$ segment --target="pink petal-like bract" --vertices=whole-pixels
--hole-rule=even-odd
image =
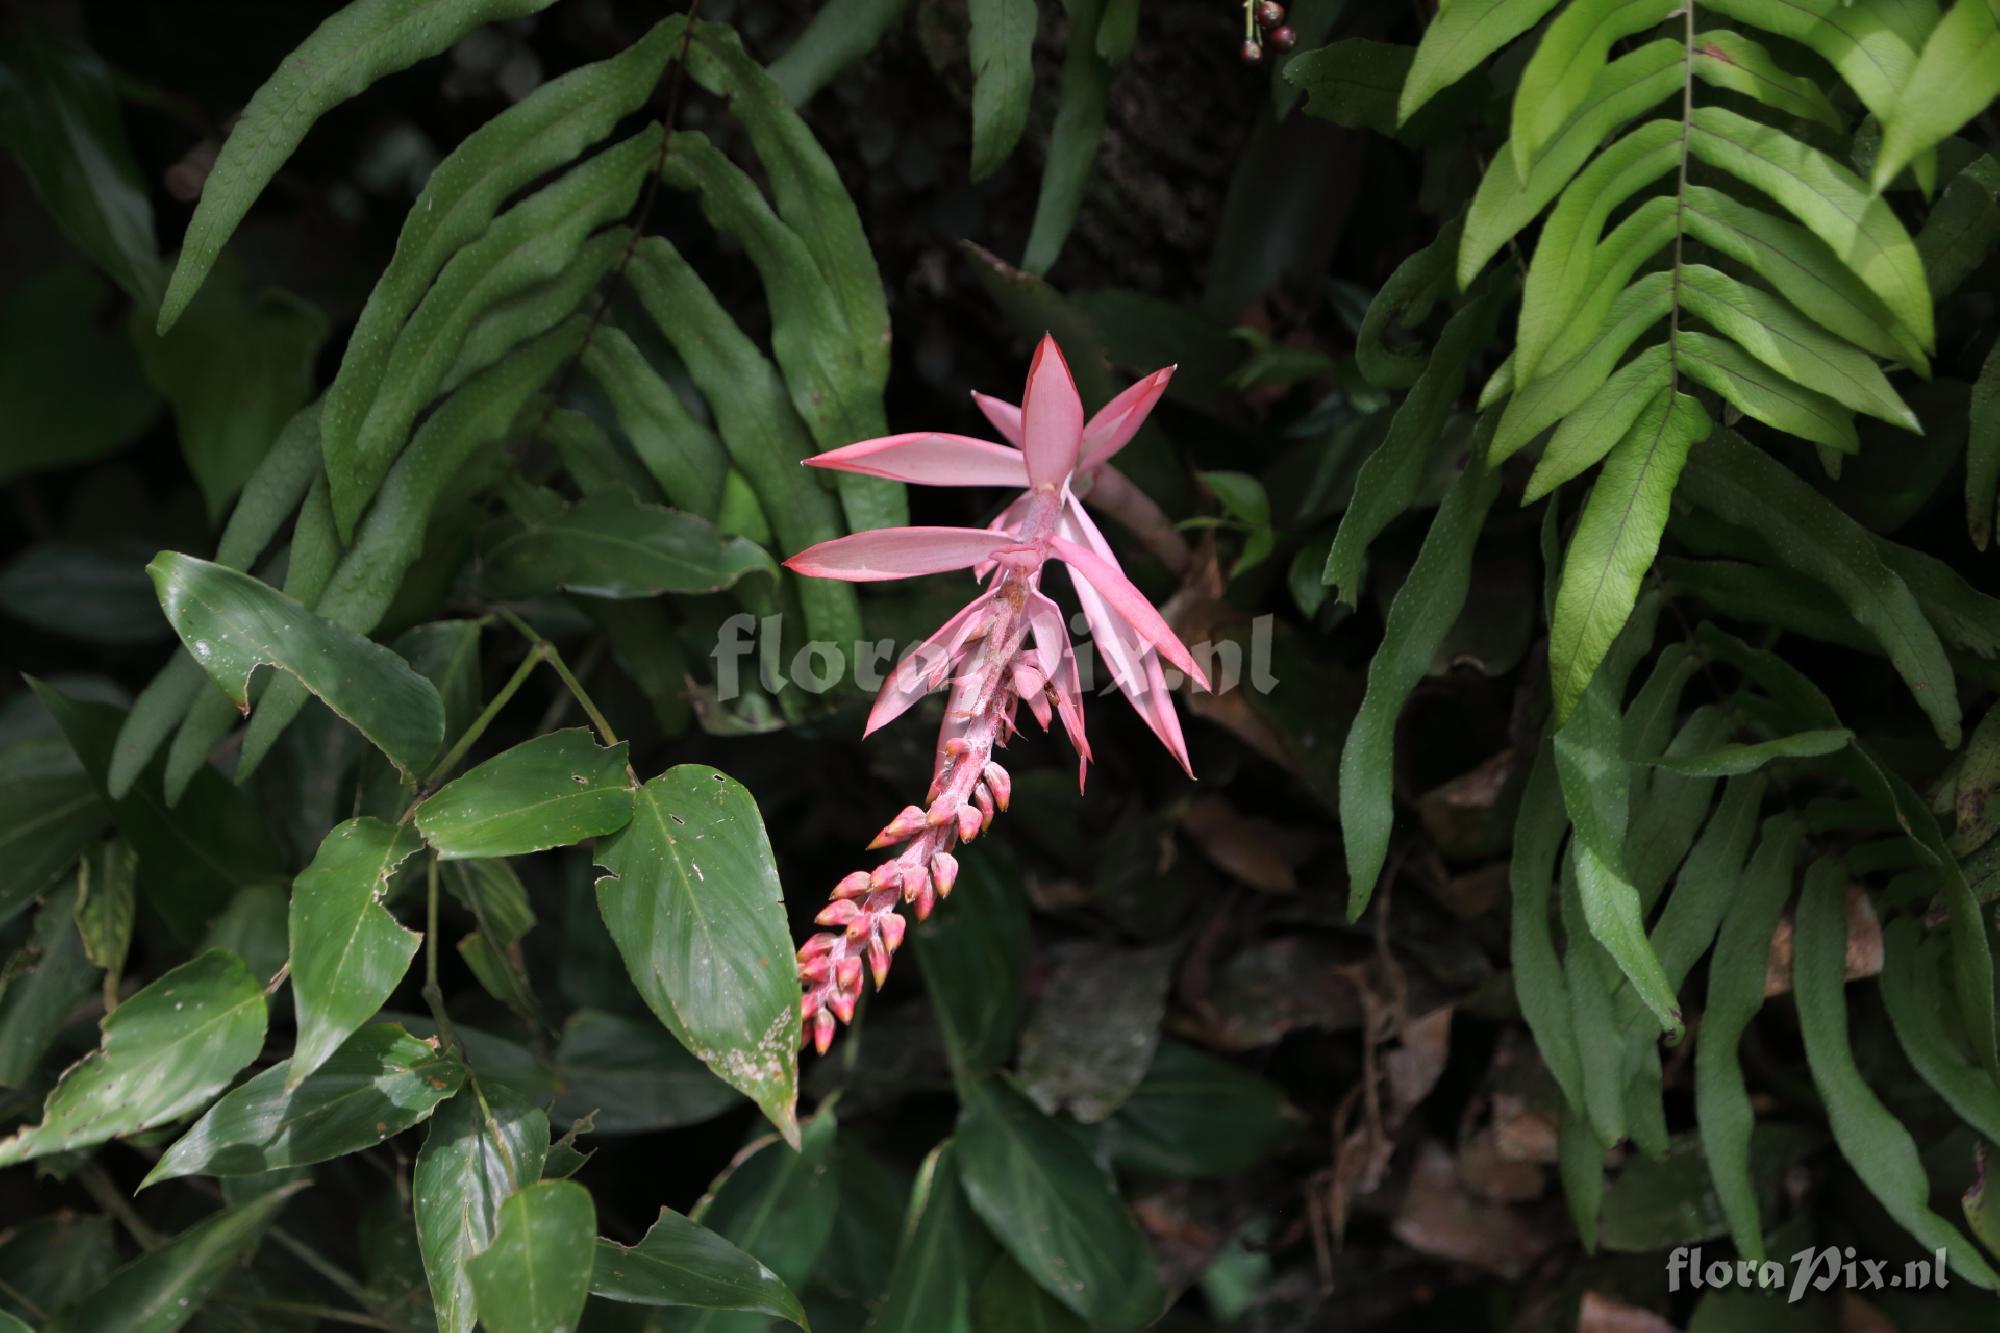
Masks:
[[[1078,471],[1088,472],[1106,462],[1132,439],[1157,403],[1177,367],[1170,366],[1156,371],[1121,392],[1091,418],[1084,427]]]
[[[1050,539],[1055,555],[1091,584],[1117,614],[1144,640],[1206,690],[1209,686],[1205,676],[1196,665],[1188,651],[1157,611],[1116,565],[1072,541],[1059,536]]]
[[[993,594],[988,593],[974,599],[921,644],[909,651],[896,663],[870,711],[863,733],[864,737],[889,723],[947,680],[961,652],[987,610]]]
[[[1004,440],[1019,449],[1021,442],[1021,410],[1017,405],[974,390],[972,396],[975,404]]]
[[[1090,751],[1084,728],[1080,675],[1060,608],[1042,593],[1034,592],[1029,595],[1026,608],[1041,667],[1055,696],[1056,708],[1071,743],[1079,757],[1079,787],[1083,784],[1090,760]]]
[[[786,567],[805,575],[855,582],[881,581],[966,568],[992,557],[996,552],[1020,544],[1009,533],[941,526],[876,529],[819,543],[785,560]]]
[[[1033,357],[1021,406],[1023,447],[1031,486],[1061,488],[1077,465],[1083,425],[1082,404],[1066,363],[1052,337],[1044,336]]]
[[[1111,669],[1114,681],[1140,716],[1191,778],[1193,773],[1171,691],[1167,689],[1157,653],[1144,643],[1113,611],[1087,579],[1071,581],[1089,625],[1093,642]],[[1085,545],[1108,561],[1116,562],[1108,543],[1083,507],[1073,501],[1066,505],[1058,532]]]
[[[913,484],[944,486],[1026,486],[1027,476],[1023,455],[1016,449],[967,436],[930,432],[916,432],[865,441],[835,449],[805,460],[807,465],[870,475]]]

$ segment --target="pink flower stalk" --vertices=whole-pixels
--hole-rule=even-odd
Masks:
[[[1034,355],[1020,407],[975,394],[979,406],[1009,444],[927,431],[859,442],[806,460],[811,464],[928,485],[1010,486],[1024,490],[988,528],[912,527],[869,531],[818,544],[784,562],[800,574],[864,583],[969,568],[987,585],[969,604],[895,666],[871,710],[864,735],[881,727],[948,680],[951,687],[925,806],[909,805],[882,830],[870,848],[903,845],[892,859],[842,878],[817,922],[830,929],[809,939],[797,954],[809,1040],[823,1054],[860,999],[864,960],[879,990],[906,929],[895,905],[907,901],[920,921],[951,891],[959,871],[953,847],[976,838],[1009,803],[1011,780],[992,755],[1014,733],[1017,705],[1024,699],[1045,730],[1059,718],[1079,757],[1080,785],[1089,761],[1079,673],[1061,609],[1038,589],[1043,567],[1051,558],[1067,565],[1092,634],[1123,693],[1191,777],[1187,752],[1160,661],[1163,657],[1206,690],[1209,685],[1186,648],[1127,576],[1079,498],[1093,492],[1114,497],[1122,513],[1152,503],[1107,463],[1135,434],[1167,385],[1171,366],[1126,389],[1086,422],[1074,383],[1055,340],[1045,336]]]

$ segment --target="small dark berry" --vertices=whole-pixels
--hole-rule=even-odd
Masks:
[[[1241,46],[1239,53],[1241,60],[1247,65],[1257,65],[1261,63],[1263,58],[1263,51],[1261,45],[1253,39],[1245,39]]]
[[[1297,35],[1294,29],[1288,26],[1281,26],[1270,33],[1268,40],[1281,51],[1288,51],[1296,44]]]
[[[1259,27],[1269,30],[1282,24],[1286,16],[1285,7],[1274,0],[1263,0],[1255,6],[1255,19]]]

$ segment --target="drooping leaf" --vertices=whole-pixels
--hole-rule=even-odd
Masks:
[[[919,1169],[911,1194],[893,1271],[882,1302],[868,1326],[872,1333],[970,1333],[973,1275],[983,1272],[994,1250],[991,1240],[969,1208],[960,1184],[960,1173],[955,1146],[949,1139],[929,1154]]]
[[[84,953],[92,965],[107,972],[107,990],[114,994],[131,944],[136,906],[137,857],[129,845],[114,837],[99,845],[80,862],[74,916]]]
[[[178,553],[162,551],[148,567],[166,615],[189,650],[241,710],[249,711],[249,679],[259,666],[274,665],[311,691],[414,779],[443,741],[443,707],[435,689],[391,650],[321,618],[250,575]]]
[[[552,0],[418,0],[355,0],[321,23],[282,63],[242,110],[209,173],[159,313],[159,329],[168,330],[187,307],[250,206],[324,112],[364,90],[379,79],[449,47],[468,32],[484,23],[520,17],[546,7]]]
[[[124,1333],[172,1333],[196,1317],[205,1301],[242,1263],[245,1254],[255,1249],[267,1224],[284,1205],[307,1184],[300,1182],[283,1186],[220,1211],[112,1273],[81,1305],[63,1312],[43,1326],[51,1333],[101,1333],[106,1329]]]
[[[311,864],[294,880],[289,913],[290,960],[299,1033],[286,1075],[294,1088],[329,1059],[358,1028],[376,1013],[405,973],[422,937],[399,924],[382,903],[391,874],[422,845],[414,828],[365,816],[336,826],[321,844]]]
[[[626,1247],[601,1238],[596,1242],[590,1294],[619,1302],[652,1306],[670,1306],[764,1314],[806,1328],[806,1312],[786,1284],[769,1268],[708,1228],[668,1209],[664,1209],[637,1245]]]
[[[1032,50],[1037,23],[1037,7],[1032,0],[972,0],[968,7],[970,23],[968,46],[974,81],[972,108],[973,134],[971,177],[975,182],[994,174],[1011,154],[1026,125],[1033,86]]]
[[[466,1261],[482,1325],[494,1333],[544,1333],[575,1328],[590,1292],[596,1224],[595,1206],[589,1191],[572,1180],[544,1180],[513,1192],[500,1203],[494,1233],[488,1245]]]
[[[511,1089],[472,1082],[443,1104],[431,1119],[424,1145],[417,1156],[411,1184],[418,1243],[441,1333],[467,1333],[474,1326],[476,1303],[467,1261],[493,1240],[503,1200],[540,1179],[550,1141],[547,1115]],[[587,1279],[590,1259],[586,1251],[579,1264]]]
[[[840,1157],[836,1151],[837,1122],[830,1109],[823,1107],[804,1124],[797,1150],[767,1136],[744,1150],[691,1211],[690,1217],[759,1261],[793,1291],[802,1288],[829,1241],[840,1199]],[[770,1321],[760,1316],[708,1310],[685,1321],[689,1333],[763,1333]]]
[[[260,1050],[265,1033],[266,1011],[261,984],[232,953],[211,949],[160,977],[103,1018],[100,1047],[66,1072],[45,1103],[41,1121],[0,1142],[0,1167],[68,1149],[92,1145],[177,1119],[207,1102]]]
[[[955,1136],[961,1180],[973,1209],[997,1240],[1046,1291],[1099,1329],[1143,1329],[1157,1318],[1164,1303],[1148,1247],[1110,1177],[1096,1164],[1079,1141],[1039,1110],[1000,1075],[987,1075],[960,1081],[961,1111]]]
[[[1027,963],[1028,921],[1026,900],[1010,865],[994,865],[991,853],[964,859],[950,911],[936,913],[912,932],[916,954],[956,1078],[980,1074],[1004,1062],[1010,1054],[1025,1005],[1022,991]]]
[[[390,1022],[361,1028],[310,1075],[295,1084],[289,1079],[289,1061],[280,1061],[225,1095],[159,1159],[141,1186],[188,1175],[242,1176],[325,1161],[373,1146],[429,1117],[438,1103],[456,1093],[465,1076],[464,1065]]]
[[[587,728],[570,728],[537,737],[486,761],[426,799],[416,810],[416,826],[441,859],[502,858],[568,845],[616,832],[632,818],[633,797],[625,743],[600,748]]]
[[[16,1088],[26,1085],[76,1005],[90,994],[94,972],[72,918],[79,892],[73,886],[48,896],[36,917],[26,945],[5,963],[6,979],[0,986],[0,1084]]]
[[[802,106],[829,84],[844,69],[873,49],[909,6],[909,0],[832,0],[815,12],[812,19],[768,69],[772,80],[792,106]]]
[[[558,590],[612,599],[649,598],[665,593],[698,594],[722,590],[753,574],[778,579],[777,565],[763,548],[741,536],[725,536],[704,518],[639,502],[627,496],[606,496],[585,499],[505,540],[488,555],[483,571],[485,585],[496,597],[511,598],[542,595]]]
[[[1584,1103],[1584,1073],[1574,1031],[1569,1021],[1570,1005],[1567,983],[1551,926],[1550,901],[1568,822],[1552,748],[1546,742],[1538,748],[1517,813],[1509,872],[1510,894],[1510,949],[1514,966],[1515,990],[1526,1022],[1569,1107],[1581,1115]]]
[[[1034,216],[1021,267],[1029,273],[1045,274],[1058,258],[1081,205],[1103,135],[1111,68],[1109,60],[1099,52],[1099,35],[1107,0],[1067,0],[1065,7],[1070,25],[1061,78],[1059,107],[1046,158]]]
[[[595,858],[609,873],[596,883],[599,909],[640,994],[677,1039],[726,1081],[751,1096],[787,1140],[798,1144],[795,1110],[800,1015],[782,892],[761,818],[750,794],[726,775],[702,765],[681,765],[649,781],[634,797],[632,821],[598,847]]]
[[[1965,497],[1969,532],[1976,546],[1985,550],[1996,520],[1996,502],[2000,500],[2000,344],[1996,344],[1985,360],[1973,388],[1966,455]]]

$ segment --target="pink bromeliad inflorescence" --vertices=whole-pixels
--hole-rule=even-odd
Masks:
[[[1180,764],[1193,776],[1161,658],[1207,690],[1208,682],[1181,641],[1126,575],[1081,500],[1094,494],[1124,513],[1151,503],[1108,462],[1137,432],[1167,385],[1171,366],[1132,385],[1086,421],[1078,392],[1056,342],[1046,336],[1036,350],[1019,407],[975,393],[975,402],[1008,444],[934,432],[901,434],[849,445],[807,460],[810,464],[927,485],[1013,487],[1024,491],[986,529],[917,526],[869,531],[814,545],[784,563],[801,574],[863,583],[972,568],[985,588],[923,644],[898,661],[872,708],[864,734],[873,732],[949,681],[950,690],[925,806],[908,806],[881,831],[871,848],[902,846],[893,858],[842,879],[816,921],[830,929],[807,940],[797,956],[808,1039],[823,1054],[860,999],[864,962],[879,989],[906,928],[896,904],[907,901],[921,921],[958,878],[955,844],[974,840],[1009,803],[1011,780],[992,754],[1013,732],[1017,705],[1024,700],[1044,728],[1059,718],[1078,755],[1080,784],[1089,761],[1079,672],[1061,609],[1039,589],[1043,566],[1052,559],[1067,565],[1095,644],[1122,691]]]

